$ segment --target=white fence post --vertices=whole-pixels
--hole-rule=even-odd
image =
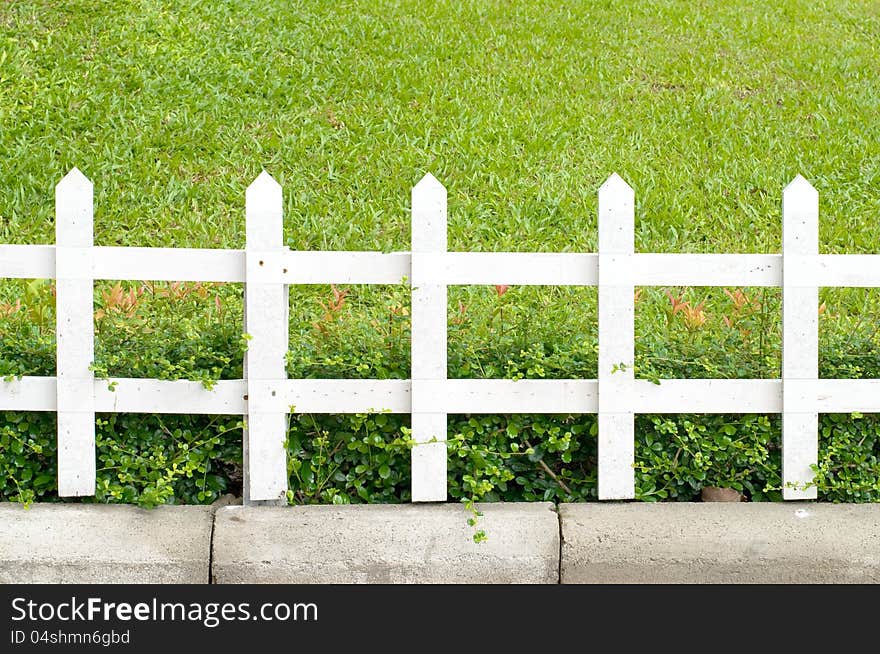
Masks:
[[[787,500],[814,499],[818,496],[816,486],[804,487],[813,480],[815,474],[811,467],[818,459],[818,414],[815,410],[818,369],[818,290],[814,275],[818,252],[818,192],[799,174],[783,191],[783,334],[782,357],[783,410],[782,423],[783,477],[783,498]]]
[[[94,496],[96,480],[94,374],[90,368],[94,358],[93,277],[92,255],[93,237],[93,184],[75,167],[57,185],[55,191],[56,213],[56,315],[58,479],[58,496]]]
[[[286,413],[277,409],[277,398],[283,395],[286,376],[286,356],[288,348],[288,288],[280,281],[284,268],[282,188],[265,170],[246,190],[246,240],[245,331],[250,337],[244,361],[244,375],[247,387],[247,421],[243,438],[244,472],[244,503],[251,504],[258,502],[285,503],[288,485],[285,443],[288,425]]]
[[[602,501],[634,498],[634,413],[632,409],[634,372],[634,287],[631,280],[632,258],[634,251],[634,191],[618,174],[612,174],[599,190],[598,307],[599,315],[598,396],[598,496]]]
[[[447,252],[447,192],[441,183],[429,173],[412,189],[411,250],[412,254],[411,369],[413,410],[411,417],[412,437],[415,442],[411,458],[412,488],[412,502],[443,501],[447,500],[447,413],[417,413],[417,406],[431,394],[422,383],[445,380],[447,375],[447,286],[436,282],[429,254]]]

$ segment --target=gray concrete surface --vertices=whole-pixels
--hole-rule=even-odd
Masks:
[[[508,583],[515,582],[558,583],[560,568],[562,583],[803,583],[880,582],[880,504],[842,505],[807,503],[597,503],[560,505],[558,517],[550,503],[482,505],[479,527],[489,535],[486,543],[474,544],[466,510],[459,504],[274,507],[227,506],[217,509],[214,522],[211,507],[175,506],[146,510],[128,506],[85,504],[36,504],[27,509],[17,504],[0,504],[0,583],[207,583],[211,574],[215,582],[296,583]]]
[[[561,583],[880,583],[880,504],[844,505],[804,503],[633,503],[593,504],[560,504],[562,539]]]
[[[227,507],[217,510],[213,549],[213,581],[222,583],[558,583],[559,532],[557,515],[551,502],[479,505],[482,515],[478,527],[486,532],[487,542],[473,543],[473,528],[467,524],[468,511],[460,504],[267,507]]]
[[[212,511],[210,507],[173,506],[145,509],[121,505],[75,504],[33,504],[27,509],[19,504],[0,503],[0,583],[208,583],[209,576]]]

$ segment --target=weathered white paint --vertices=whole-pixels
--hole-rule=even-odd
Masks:
[[[815,257],[818,253],[818,192],[799,174],[783,191],[783,331],[782,354],[783,406],[782,427],[783,466],[783,498],[791,500],[817,498],[816,486],[804,488],[815,476],[810,466],[818,462],[818,414],[815,407],[817,398],[810,396],[808,386],[801,385],[796,391],[799,405],[797,411],[786,403],[787,397],[795,391],[792,384],[804,381],[815,382],[818,376],[818,289],[805,273],[807,261],[798,257]]]
[[[634,193],[630,186],[615,173],[599,188],[599,235],[598,306],[599,338],[598,371],[598,455],[599,499],[614,500],[634,498],[634,418],[633,407],[620,406],[617,397],[631,397],[634,377],[634,286],[623,278],[631,267],[634,248]]]
[[[245,464],[244,501],[248,503],[263,501],[285,502],[288,484],[285,443],[288,423],[286,412],[276,410],[270,406],[269,399],[283,390],[286,378],[286,356],[288,349],[288,290],[278,277],[283,274],[285,249],[283,245],[282,192],[280,185],[264,170],[248,188],[246,194],[246,250],[245,331],[250,337],[244,363],[244,369],[248,392],[247,426],[244,437]]]
[[[56,185],[56,246],[55,250],[57,375],[58,495],[63,496],[90,496],[95,492],[95,422],[94,377],[90,368],[94,358],[93,291],[91,251],[93,240],[93,184],[75,167]]]
[[[414,404],[418,404],[425,390],[421,383],[447,379],[447,287],[433,277],[432,270],[421,264],[422,256],[447,251],[447,190],[428,172],[412,190],[412,208],[411,241],[412,259],[411,357],[412,396]],[[424,413],[413,410],[411,417],[412,438],[415,444],[412,449],[412,498],[413,502],[442,501],[447,500],[447,415],[445,411]]]

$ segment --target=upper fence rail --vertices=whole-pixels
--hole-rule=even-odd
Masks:
[[[429,255],[435,278],[447,285],[525,285],[598,286],[599,255],[591,253],[448,252]],[[245,283],[245,250],[95,246],[92,250],[91,270],[94,280],[210,282]],[[634,286],[731,286],[782,287],[783,254],[748,254],[636,253],[630,256],[631,268],[622,272]],[[286,285],[343,284],[398,284],[411,273],[412,259],[410,252],[318,251],[296,251],[285,248],[282,255],[284,269],[267,273]],[[877,268],[878,254],[818,254],[801,259],[803,279],[819,287],[851,287],[880,288],[880,272]],[[0,245],[0,278],[51,279],[56,278],[55,245]]]
[[[818,255],[818,192],[800,175],[783,191],[783,246],[781,254],[663,254],[634,252],[634,192],[615,174],[599,190],[599,253],[447,252],[446,190],[429,174],[412,191],[412,252],[292,251],[283,246],[281,187],[263,172],[246,192],[247,244],[245,250],[226,250],[92,246],[92,183],[75,168],[56,188],[56,245],[0,245],[0,278],[56,278],[58,371],[56,377],[28,377],[0,383],[0,410],[58,411],[59,495],[92,495],[95,483],[94,412],[244,414],[245,502],[283,502],[287,488],[285,440],[288,413],[353,413],[387,411],[413,414],[412,493],[414,502],[446,500],[446,416],[451,413],[597,413],[599,418],[599,499],[628,499],[634,497],[634,413],[782,413],[784,499],[810,499],[817,495],[810,483],[818,454],[818,413],[880,411],[880,380],[818,379],[818,287],[880,287],[880,255]],[[244,283],[246,332],[251,335],[242,380],[220,380],[212,390],[188,380],[116,379],[113,384],[93,378],[93,281],[102,279]],[[446,378],[446,287],[485,284],[597,286],[599,290],[599,366],[597,379],[523,380]],[[634,286],[780,286],[783,290],[783,362],[781,379],[672,379],[657,384],[633,378]],[[408,281],[412,289],[412,380],[287,380],[283,358],[288,348],[287,287],[292,284],[395,284]]]

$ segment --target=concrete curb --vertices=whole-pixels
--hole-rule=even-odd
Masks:
[[[498,503],[477,506],[482,513],[478,527],[486,532],[488,541],[478,544],[473,541],[474,529],[466,523],[470,513],[460,504],[412,505],[311,506],[272,508],[227,506],[217,512],[213,551],[213,580],[217,583],[558,583],[559,543],[558,519],[552,503]]]
[[[151,510],[119,505],[77,504],[36,504],[27,509],[19,504],[0,504],[0,583],[208,583],[362,583],[840,583],[845,582],[880,583],[880,504],[758,503],[617,503],[561,504],[557,513],[551,503],[483,504],[479,524],[489,541],[475,545],[466,509],[459,504],[268,507],[229,506],[213,512],[212,507],[166,506]]]
[[[165,506],[150,510],[124,505],[74,504],[35,504],[26,509],[22,505],[2,503],[0,507],[0,583],[208,583],[213,519],[211,506]]]
[[[706,503],[634,504],[562,504],[559,508],[563,541],[561,555],[561,583],[880,583],[880,504]]]

